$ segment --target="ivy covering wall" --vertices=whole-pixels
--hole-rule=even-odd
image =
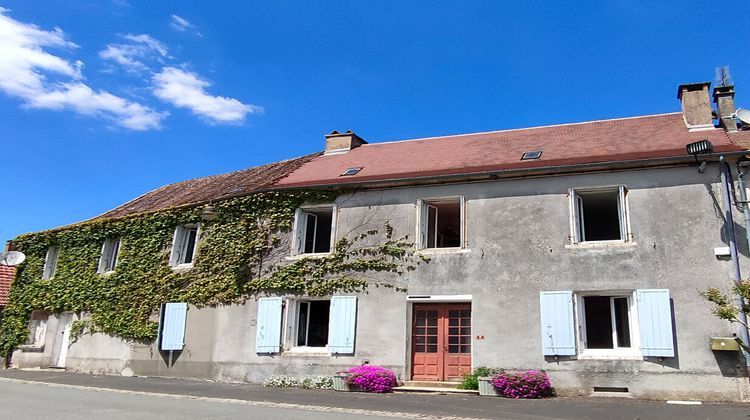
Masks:
[[[149,342],[157,337],[159,309],[163,303],[174,301],[188,302],[199,307],[238,303],[264,293],[283,293],[323,296],[338,292],[361,292],[373,285],[402,289],[398,283],[367,280],[366,272],[387,272],[401,274],[423,261],[408,238],[393,239],[390,226],[339,239],[330,255],[286,260],[289,254],[288,239],[293,223],[295,211],[302,203],[332,203],[338,194],[324,191],[296,191],[292,192],[265,192],[214,203],[219,218],[209,221],[201,219],[202,206],[186,207],[109,220],[95,220],[61,229],[24,235],[14,241],[15,248],[26,254],[27,259],[18,269],[0,333],[0,355],[5,356],[27,340],[29,318],[33,310],[45,310],[51,313],[69,311],[89,314],[84,321],[76,321],[71,335],[100,332],[130,340]],[[200,222],[202,232],[193,269],[176,271],[168,263],[175,226]],[[115,272],[106,275],[96,274],[103,240],[113,237],[123,238]],[[56,273],[51,280],[41,280],[47,249],[54,244],[59,250]]]

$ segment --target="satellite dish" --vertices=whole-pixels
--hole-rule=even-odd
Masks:
[[[24,261],[26,257],[22,252],[16,251],[9,251],[0,253],[0,265],[9,266],[15,266],[20,264]]]
[[[735,113],[735,116],[744,124],[750,125],[750,110],[744,109],[737,109]]]

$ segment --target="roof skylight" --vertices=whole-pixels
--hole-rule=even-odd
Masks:
[[[535,160],[540,158],[542,154],[542,151],[528,151],[530,152],[526,152],[522,155],[521,160]]]
[[[351,176],[355,175],[360,172],[363,168],[361,167],[352,167],[347,169],[339,176]]]

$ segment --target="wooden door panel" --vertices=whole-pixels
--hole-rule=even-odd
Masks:
[[[471,372],[471,304],[423,304],[414,306],[413,311],[412,344],[412,376],[414,380],[440,381],[449,380],[460,380],[463,375]]]

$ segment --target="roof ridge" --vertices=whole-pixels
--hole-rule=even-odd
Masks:
[[[555,124],[539,126],[516,128],[478,132],[437,136],[426,137],[409,139],[393,140],[381,142],[376,142],[364,144],[359,147],[373,146],[396,143],[430,140],[454,137],[461,137],[486,134],[502,133],[507,132],[532,130],[537,129],[561,127],[579,125],[616,121],[665,116],[671,115],[682,114],[681,110],[674,112],[636,116],[596,120],[568,123]]]

